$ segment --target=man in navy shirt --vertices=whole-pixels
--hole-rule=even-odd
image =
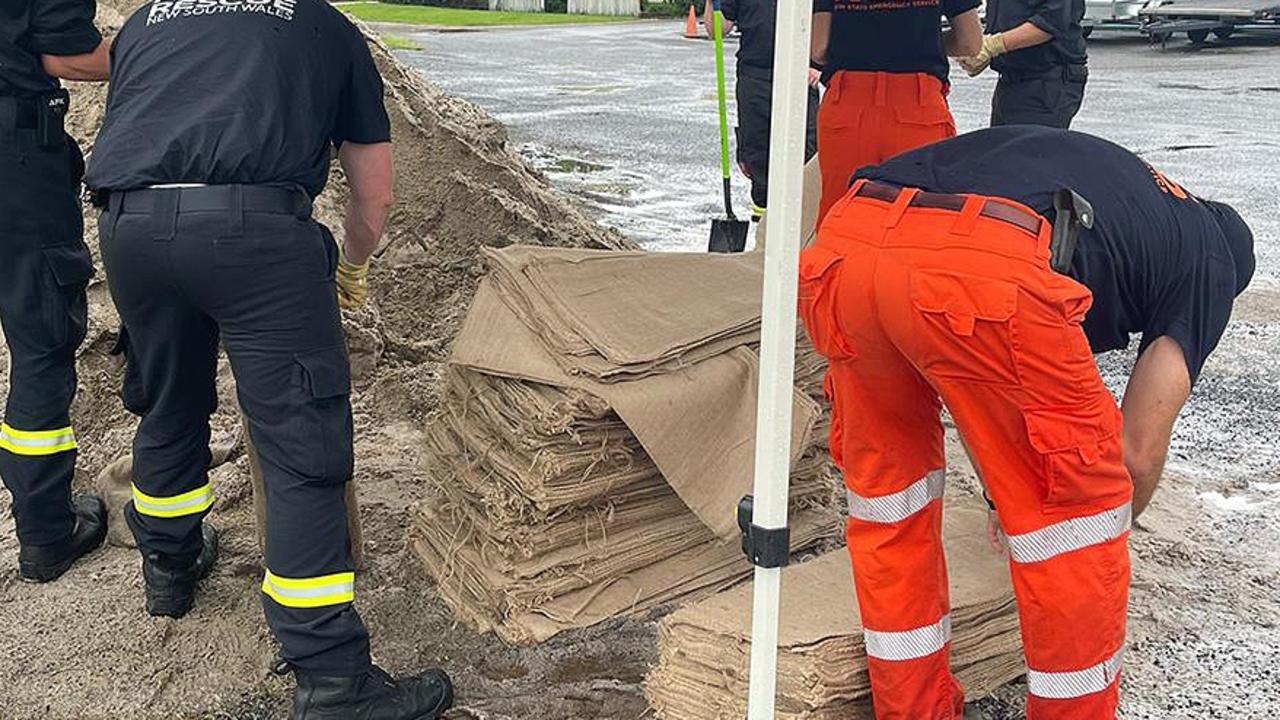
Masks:
[[[886,717],[951,718],[962,695],[950,675],[948,587],[939,531],[945,471],[941,409],[945,404],[974,458],[1007,539],[1028,668],[1028,720],[1104,720],[1115,718],[1127,606],[1129,524],[1148,504],[1162,473],[1174,424],[1254,270],[1253,235],[1245,222],[1227,205],[1198,198],[1127,150],[1089,135],[1033,126],[1011,126],[975,132],[912,151],[857,172],[852,190],[833,208],[801,260],[801,311],[817,349],[830,360],[828,389],[834,406],[832,453],[845,472],[850,502],[848,536],[864,623],[877,713]],[[1092,228],[1081,228],[1074,254],[1051,265],[1055,194],[1070,188],[1091,203]],[[1120,409],[1101,378],[1092,354],[1127,347],[1132,334],[1141,334],[1139,352]]]
[[[736,69],[736,93],[738,118],[737,139],[737,154],[739,166],[751,181],[751,189],[753,217],[758,220],[767,206],[768,168],[770,145],[774,54],[778,0],[722,0],[721,5],[725,24],[724,31],[726,35],[735,27],[740,31],[740,38]],[[816,71],[811,71],[811,86],[808,96],[806,143],[806,162],[816,153],[817,143],[816,121],[819,97]],[[707,9],[711,13],[712,3],[707,2]]]
[[[86,179],[106,209],[99,220],[103,259],[127,338],[126,355],[135,383],[126,383],[125,404],[142,418],[134,444],[134,500],[124,513],[142,552],[147,608],[152,615],[182,617],[191,609],[198,584],[211,570],[217,555],[216,533],[204,520],[215,500],[208,478],[210,417],[216,403],[217,354],[221,343],[230,361],[239,399],[262,469],[267,512],[262,603],[285,665],[297,676],[293,720],[427,720],[439,717],[453,702],[450,680],[436,669],[398,682],[371,663],[368,634],[354,605],[355,579],[345,501],[354,463],[349,367],[339,308],[357,308],[366,298],[365,274],[392,204],[392,152],[382,82],[364,37],[341,13],[322,0],[267,0],[217,3],[155,0],[129,18],[112,48],[112,85],[102,128]],[[335,147],[350,188],[341,249],[328,229],[312,219],[312,201],[324,187]]]
[[[1067,129],[1081,107],[1088,75],[1086,42],[1082,26],[1085,9],[1085,0],[991,0],[987,5],[985,22],[988,34],[984,36],[981,50],[976,56],[962,59],[961,63],[972,77],[980,74],[989,66],[998,72],[1000,77],[993,97],[991,121],[992,126],[1011,124],[1033,124]]]
[[[107,44],[93,24],[95,9],[93,0],[6,0],[0,4],[0,316],[9,353],[10,383],[0,435],[0,476],[11,493],[19,545],[19,575],[26,582],[46,582],[58,578],[79,558],[99,545],[106,532],[105,506],[97,496],[70,494],[78,448],[69,412],[76,390],[75,357],[86,330],[87,308],[85,291],[95,269],[82,236],[82,214],[79,198],[83,161],[79,148],[62,127],[71,100],[58,80],[105,80],[108,73]]]

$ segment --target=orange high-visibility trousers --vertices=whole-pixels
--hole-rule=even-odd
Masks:
[[[908,73],[839,71],[830,79],[818,113],[818,157],[822,178],[822,194],[818,218],[819,224],[833,205],[848,192],[853,173],[861,167],[879,163],[897,154],[954,136],[957,130],[946,100],[948,85],[935,76],[927,73]]]
[[[849,503],[847,535],[864,627],[876,713],[878,720],[947,720],[963,716],[963,693],[948,668],[950,629],[947,576],[940,536],[945,464],[940,408],[945,403],[972,452],[1009,539],[1010,561],[1028,670],[1029,720],[1109,720],[1115,717],[1128,592],[1131,479],[1122,461],[1120,412],[1098,373],[1080,323],[1093,298],[1086,287],[1048,269],[1048,223],[1037,234],[983,214],[986,203],[1004,203],[1036,215],[1011,201],[970,196],[960,211],[909,206],[916,191],[903,190],[892,203],[858,196],[862,181],[831,211],[814,244],[801,255],[800,311],[816,348],[831,361],[827,386],[833,405],[832,452],[845,474]]]

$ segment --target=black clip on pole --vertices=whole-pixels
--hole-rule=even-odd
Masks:
[[[754,566],[765,568],[779,568],[789,564],[790,550],[790,526],[772,529],[763,528],[754,524],[754,504],[752,495],[746,495],[739,501],[737,515],[742,538],[742,550]]]

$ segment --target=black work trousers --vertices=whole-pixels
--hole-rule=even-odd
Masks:
[[[754,214],[759,215],[767,205],[769,160],[771,130],[772,86],[771,73],[739,66],[736,83],[736,95],[738,119],[737,134],[737,160],[749,174],[751,182],[751,194]],[[818,90],[811,88],[808,94],[808,108],[806,138],[806,162],[817,152],[817,130],[816,123],[819,101]]]
[[[215,186],[198,188],[146,190],[112,194],[100,221],[104,264],[127,337],[126,406],[142,418],[134,445],[134,502],[125,514],[141,550],[178,562],[189,562],[200,550],[200,524],[215,500],[208,480],[210,417],[216,406],[216,369],[219,340],[225,348],[237,386],[238,398],[261,462],[267,509],[263,602],[267,621],[282,646],[282,657],[299,669],[322,674],[356,674],[369,667],[368,635],[354,607],[354,578],[344,494],[353,472],[353,435],[348,358],[333,284],[338,252],[329,231],[310,217],[311,202],[302,191],[262,186]]]
[[[1060,65],[1041,72],[1002,72],[993,97],[991,126],[1026,124],[1068,129],[1082,104],[1088,76],[1087,65]]]
[[[4,416],[0,429],[0,476],[13,497],[12,511],[21,545],[40,546],[64,542],[72,533],[76,522],[70,499],[77,452],[69,411],[76,391],[75,355],[85,335],[87,318],[86,287],[95,269],[82,237],[83,224],[78,195],[84,165],[74,141],[65,135],[55,148],[37,146],[33,102],[0,97],[0,318],[9,354],[9,384]]]

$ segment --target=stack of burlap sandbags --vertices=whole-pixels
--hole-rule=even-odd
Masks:
[[[871,720],[870,684],[850,561],[843,548],[813,561],[783,570],[777,679],[778,717],[793,720]],[[748,696],[752,598],[752,586],[745,585],[682,608],[663,620],[660,627],[661,659],[646,681],[646,695],[660,720],[739,720],[745,716]],[[970,697],[982,697],[1024,672],[1016,611],[1006,563],[986,542],[986,513],[979,500],[967,497],[948,503],[944,518],[944,536],[951,588],[952,620],[952,667]]]
[[[519,643],[543,641],[558,632],[725,588],[751,571],[739,548],[735,512],[737,498],[750,491],[754,445],[760,268],[758,259],[515,248],[488,253],[492,274],[483,282],[452,353],[446,376],[445,408],[428,431],[436,495],[415,508],[412,547],[438,582],[441,594],[465,621]],[[810,351],[799,352],[794,409],[792,515],[795,549],[809,549],[839,533],[838,484],[828,460],[820,393],[823,365]]]

